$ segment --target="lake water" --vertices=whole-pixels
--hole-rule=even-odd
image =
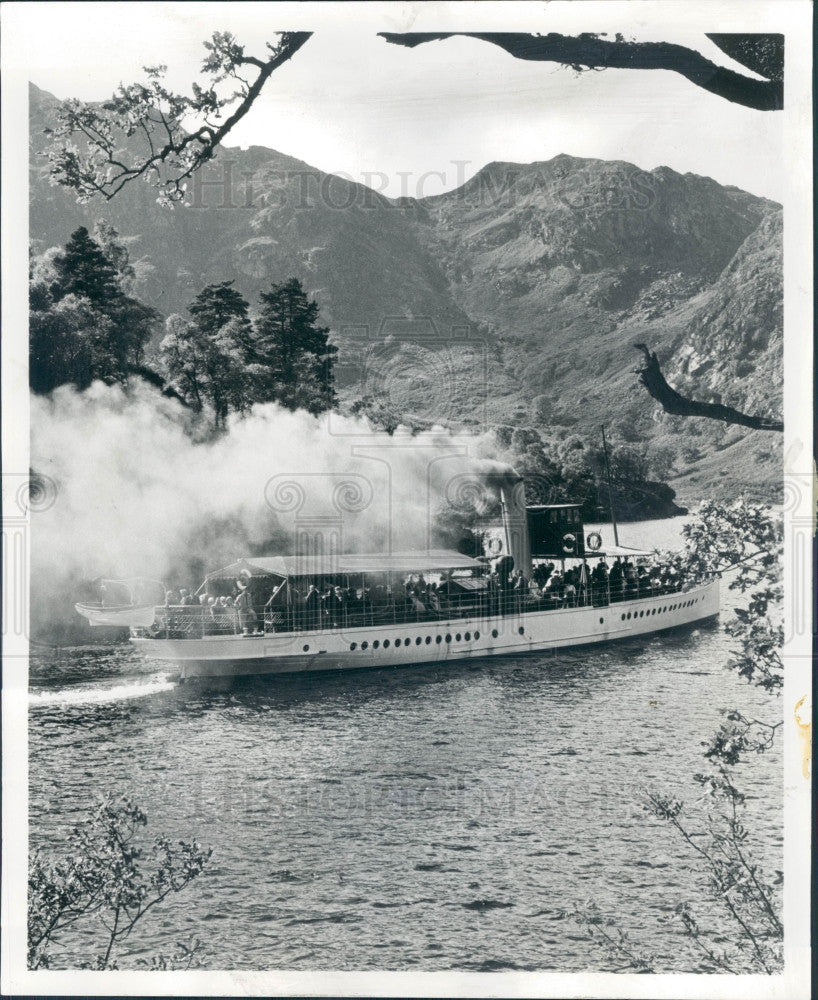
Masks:
[[[150,833],[197,839],[214,849],[211,863],[184,893],[153,911],[118,955],[121,968],[197,936],[204,943],[204,967],[227,969],[605,970],[617,967],[570,917],[591,900],[666,970],[698,970],[700,961],[681,934],[673,907],[689,901],[703,926],[728,929],[723,914],[707,897],[696,860],[671,829],[643,812],[645,789],[666,791],[701,809],[701,790],[691,775],[707,769],[700,747],[720,724],[720,707],[737,707],[773,722],[780,716],[780,702],[744,685],[725,668],[731,642],[718,623],[664,635],[580,650],[437,667],[179,685],[123,647],[41,650],[32,657],[30,680],[30,835],[32,845],[57,852],[67,831],[100,792],[127,793],[146,809]],[[781,868],[781,764],[779,747],[739,767],[753,849],[770,874]],[[680,520],[623,526],[622,544],[670,544],[679,538]],[[75,966],[94,951],[80,931],[69,938],[59,966]],[[736,599],[724,584],[722,621]]]

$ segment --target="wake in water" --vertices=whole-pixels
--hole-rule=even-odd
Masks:
[[[172,690],[177,687],[177,683],[166,674],[157,674],[139,681],[117,684],[111,687],[87,686],[49,691],[34,691],[29,693],[29,704],[33,707],[46,706],[100,704],[134,699]]]

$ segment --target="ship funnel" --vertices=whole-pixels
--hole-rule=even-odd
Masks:
[[[505,483],[500,486],[500,495],[504,533],[506,537],[506,551],[513,556],[515,569],[520,569],[529,580],[532,573],[532,567],[526,507],[525,486],[523,479],[519,477],[514,481]]]

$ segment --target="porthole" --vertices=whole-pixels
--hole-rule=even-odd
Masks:
[[[491,634],[494,639],[498,638],[498,631],[497,629],[493,629]]]
[[[640,612],[640,618],[644,617],[645,613],[645,611],[643,610],[641,611]]]
[[[520,635],[524,635],[525,630],[524,627],[520,626],[518,629],[518,631]]]
[[[602,617],[600,617],[599,622],[600,624],[604,624],[604,618]]]
[[[451,634],[446,634],[445,638],[445,642],[447,643],[451,643],[452,639],[452,638]]]
[[[426,635],[425,642],[427,644],[431,644],[432,639],[431,636]]]
[[[480,636],[480,635],[479,631],[475,631],[474,636],[475,640],[479,640]]]
[[[621,615],[621,619],[623,622],[626,618],[626,617],[625,613],[622,613]]]
[[[357,648],[357,643],[353,642],[351,643],[350,644],[350,650],[353,651]]]
[[[422,641],[422,637],[418,636],[415,641],[416,645],[421,645]],[[427,636],[427,642],[429,641]]]
[[[310,648],[308,644],[305,644],[303,647],[303,651],[306,652],[308,652]]]
[[[437,634],[435,642],[438,644],[442,643],[442,636]]]
[[[379,648],[380,642],[377,640],[375,640],[372,645],[373,649],[375,649]]]
[[[394,641],[394,644],[396,648],[401,646],[401,639],[399,638]]]
[[[471,634],[470,632],[466,632],[465,635],[465,639],[466,641],[470,641],[471,639]]]
[[[651,614],[654,615],[656,614],[656,608],[652,608],[654,609],[651,609]]]
[[[457,633],[455,636],[455,641],[460,642],[462,637],[460,633]]]
[[[633,613],[629,612],[627,614],[627,619],[630,620],[632,616],[632,614]]]
[[[361,644],[361,648],[362,650],[366,650],[367,649],[369,645],[368,641],[363,641]]]
[[[383,648],[388,648],[390,644],[390,639],[389,641],[388,639],[383,641]]]
[[[411,639],[409,638],[405,638],[404,641],[404,645],[406,646],[410,646],[411,644]],[[419,638],[418,640],[418,645],[419,643]]]

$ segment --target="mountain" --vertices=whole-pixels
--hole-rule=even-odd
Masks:
[[[661,455],[682,501],[743,491],[769,499],[781,495],[781,435],[665,415],[636,383],[634,343],[641,340],[657,351],[670,382],[696,398],[719,400],[752,412],[781,413],[782,307],[781,209],[775,203],[701,177],[661,167],[647,172],[625,162],[559,156],[545,163],[490,163],[461,188],[432,198],[393,200],[268,148],[223,149],[193,187],[193,208],[162,209],[149,185],[133,183],[112,201],[78,205],[69,191],[50,186],[38,138],[53,118],[56,98],[31,87],[31,238],[38,249],[64,243],[74,228],[106,218],[128,242],[137,275],[134,294],[166,314],[181,312],[206,283],[231,278],[253,305],[271,283],[297,276],[316,299],[339,347],[338,379],[343,400],[372,396],[412,419],[460,424],[534,426],[555,442],[575,433],[596,437],[601,422],[618,438],[646,444],[649,458]]]

